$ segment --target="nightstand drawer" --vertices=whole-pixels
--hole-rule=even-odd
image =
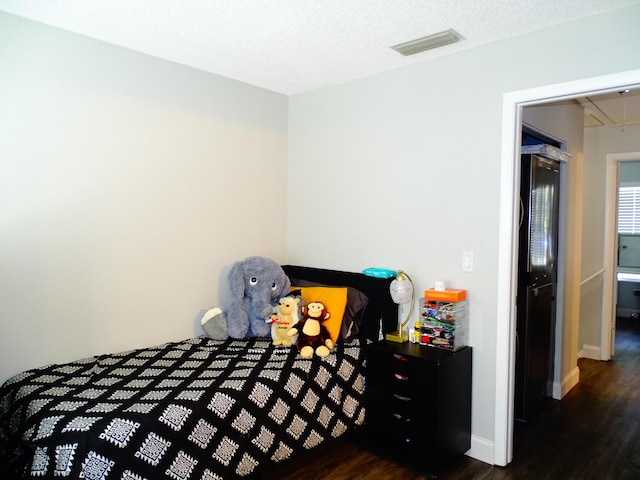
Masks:
[[[372,350],[368,360],[368,371],[373,372],[376,376],[380,376],[386,378],[395,383],[418,383],[424,375],[424,363],[413,357],[407,355],[379,350]]]
[[[383,395],[390,395],[397,393],[410,398],[416,398],[420,396],[420,386],[423,382],[420,381],[420,377],[416,374],[406,375],[388,371],[384,371],[368,377],[367,383],[370,387],[381,391]]]
[[[420,429],[422,424],[418,414],[419,410],[415,404],[408,403],[407,405],[397,404],[392,406],[382,403],[373,404],[368,407],[366,412],[367,418],[366,423],[367,427],[375,436],[384,440],[384,444],[389,448],[402,448],[409,445],[420,447],[421,438],[428,438],[428,434]]]
[[[368,403],[366,413],[368,423],[381,426],[386,429],[400,430],[412,427],[418,418],[417,414],[419,405],[414,399],[397,394],[386,394],[379,392],[373,392]]]
[[[368,392],[368,399],[369,405],[378,406],[386,411],[390,411],[400,413],[407,416],[411,410],[419,407],[420,403],[419,398],[410,392],[391,391],[386,388],[380,388],[376,386],[371,386]]]
[[[374,365],[379,369],[383,369],[401,374],[410,374],[414,372],[420,363],[416,358],[400,353],[391,352],[378,349],[372,349],[368,361]]]
[[[382,396],[389,399],[395,393],[409,398],[413,402],[423,403],[422,408],[428,408],[432,405],[427,404],[433,396],[426,393],[436,388],[435,371],[429,364],[416,358],[382,351],[373,351],[368,360],[367,367],[367,385],[379,391]]]

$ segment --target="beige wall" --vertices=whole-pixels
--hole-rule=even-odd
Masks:
[[[218,302],[226,285],[223,274],[231,263],[248,255],[260,254],[285,262],[286,246],[287,97],[0,13],[0,252],[0,379],[29,367],[186,338],[202,332],[194,322],[199,311]]]

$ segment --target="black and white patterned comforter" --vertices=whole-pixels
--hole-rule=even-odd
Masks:
[[[338,436],[364,421],[363,396],[364,392],[363,361],[364,350],[357,339],[336,347],[328,358],[301,359],[294,348],[275,348],[265,339],[215,341],[202,337],[128,352],[93,357],[67,364],[53,365],[24,372],[8,380],[0,389],[0,452],[7,456],[20,478],[71,478],[132,480],[249,478],[259,473],[262,465],[287,459],[298,451],[312,448],[327,439]]]

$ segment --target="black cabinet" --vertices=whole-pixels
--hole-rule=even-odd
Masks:
[[[383,341],[370,345],[367,360],[366,393],[366,429],[369,442],[382,450],[416,459],[427,469],[439,469],[452,458],[463,454],[470,448],[472,347],[465,347],[455,352],[409,343],[402,344]]]

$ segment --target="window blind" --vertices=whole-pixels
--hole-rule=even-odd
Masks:
[[[619,187],[618,198],[618,233],[625,234],[635,234],[640,233],[640,186],[631,186],[627,187]]]

